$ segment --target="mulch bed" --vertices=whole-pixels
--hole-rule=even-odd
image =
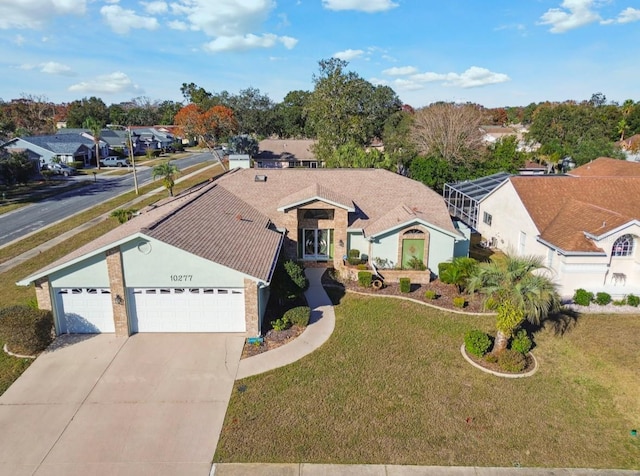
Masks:
[[[291,328],[281,331],[277,331],[272,329],[267,332],[264,336],[263,342],[259,344],[250,344],[245,342],[241,358],[244,359],[276,348],[286,344],[297,337],[304,332],[305,327],[293,326]]]
[[[466,355],[474,362],[480,366],[486,369],[496,372],[504,374],[523,374],[529,372],[535,368],[535,363],[533,357],[529,354],[525,355],[526,364],[524,369],[520,372],[510,372],[506,371],[499,366],[497,362],[490,362],[482,358],[476,356],[470,353],[465,351]]]
[[[357,281],[353,281],[339,282],[333,278],[331,272],[327,272],[323,275],[322,284],[326,286],[341,286],[350,291],[377,295],[407,297],[413,299],[448,310],[461,311],[475,313],[484,312],[482,300],[476,295],[460,294],[456,286],[450,284],[446,284],[436,279],[428,284],[412,284],[410,293],[402,293],[398,283],[392,283],[386,284],[381,290],[375,290],[372,288],[364,288],[359,285]],[[457,308],[453,305],[453,298],[463,296],[467,302],[463,309]],[[437,299],[429,299],[425,297],[426,290],[432,290],[436,292]]]

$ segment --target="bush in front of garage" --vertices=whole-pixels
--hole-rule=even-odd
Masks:
[[[300,327],[306,327],[309,322],[311,311],[308,306],[297,306],[285,312],[283,318],[288,320],[292,325],[296,325]]]
[[[5,343],[9,351],[17,354],[32,355],[36,354],[42,351],[53,341],[54,333],[53,317],[51,311],[35,309],[31,307],[17,305],[0,309],[0,337]]]

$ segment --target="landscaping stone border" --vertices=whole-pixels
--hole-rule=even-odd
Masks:
[[[463,357],[466,361],[476,368],[482,371],[499,377],[508,378],[520,378],[529,377],[533,375],[537,372],[539,366],[536,357],[531,353],[527,353],[532,357],[534,364],[534,368],[526,373],[515,374],[511,373],[504,373],[495,371],[485,368],[481,366],[475,362],[468,356],[466,352],[465,346],[463,343],[460,350]]]
[[[20,358],[32,359],[36,359],[38,357],[34,355],[23,355],[14,353],[8,350],[6,343],[5,343],[3,347],[4,352],[9,355],[13,357]]]

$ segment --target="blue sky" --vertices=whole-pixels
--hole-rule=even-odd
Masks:
[[[237,91],[252,86],[279,102],[292,89],[312,90],[319,59],[335,56],[349,61],[349,69],[375,84],[389,84],[405,103],[419,108],[435,101],[473,101],[489,107],[524,105],[545,100],[589,99],[592,93],[603,92],[610,101],[640,100],[640,60],[636,57],[640,38],[640,0],[172,0],[0,0],[0,75],[0,98],[6,101],[26,95],[43,96],[54,102],[67,102],[96,95],[109,104],[144,96],[154,100],[182,100],[180,84],[192,82],[210,91]]]

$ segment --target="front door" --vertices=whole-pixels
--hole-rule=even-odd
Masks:
[[[305,229],[304,232],[303,259],[329,259],[330,237],[330,230],[326,229]]]
[[[412,268],[412,263],[416,261],[423,262],[424,258],[424,239],[404,239],[402,242],[402,268]]]

